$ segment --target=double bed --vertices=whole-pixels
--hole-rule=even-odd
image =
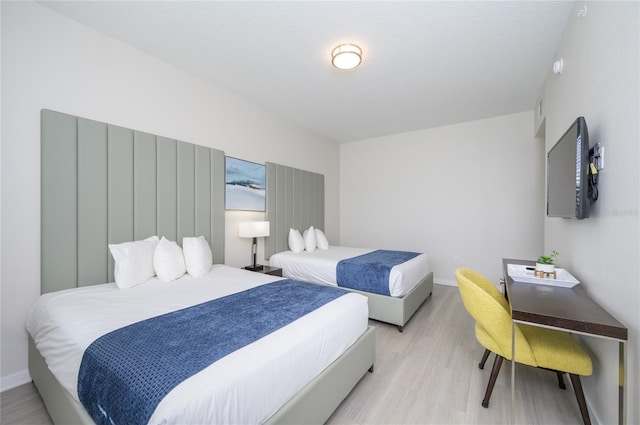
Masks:
[[[118,369],[91,367],[94,359],[109,358],[112,353],[100,349],[117,347],[114,366],[121,367],[128,358],[139,358],[153,377],[156,355],[164,355],[162,346],[189,362],[218,353],[210,363],[197,360],[202,368],[188,371],[186,378],[170,386],[160,379],[139,378],[134,382],[169,387],[164,394],[151,396],[157,401],[139,423],[323,423],[327,419],[368,370],[372,371],[375,355],[375,330],[367,324],[367,299],[346,292],[296,313],[283,322],[280,314],[272,314],[270,320],[263,320],[264,300],[282,306],[297,306],[304,303],[282,297],[294,288],[304,294],[310,288],[314,297],[324,291],[320,285],[298,282],[224,266],[224,152],[53,111],[41,111],[41,296],[31,311],[27,325],[29,336],[29,372],[54,423],[107,423],[123,409],[138,410],[139,404],[126,400],[107,407],[99,398],[102,390],[85,393],[86,388],[131,387],[102,380]],[[152,235],[162,235],[171,241],[202,235],[210,247],[213,266],[205,276],[195,278],[188,274],[166,283],[153,277],[127,289],[119,289],[116,269],[107,245],[140,241]],[[216,348],[200,342],[200,354],[182,342],[185,338],[212,341]],[[236,348],[237,336],[252,332],[257,325],[262,330]],[[150,351],[155,357],[129,354],[129,344]],[[161,368],[166,375],[183,368],[181,362]],[[123,376],[137,375],[137,366],[128,365]],[[247,299],[263,300],[257,308]],[[239,324],[247,311],[252,319]],[[191,321],[194,310],[201,321]],[[163,365],[171,355],[160,356]],[[166,328],[179,329],[171,335]],[[153,346],[138,342],[153,341]],[[298,300],[313,297],[299,295]]]
[[[433,273],[429,271],[428,257],[423,253],[394,266],[390,270],[388,280],[388,290],[386,294],[373,292],[369,290],[354,289],[350,282],[340,282],[337,271],[339,262],[376,252],[368,249],[334,246],[329,246],[328,249],[316,249],[312,252],[304,251],[297,253],[290,250],[274,254],[269,259],[269,265],[283,269],[283,276],[293,279],[331,286],[339,286],[367,297],[369,301],[369,317],[376,320],[396,325],[400,332],[415,312],[431,294],[433,289]],[[365,273],[374,273],[367,269]]]
[[[279,416],[287,417],[288,408],[284,406],[305,388],[310,391],[325,370],[343,356],[356,358],[371,354],[372,339],[367,324],[367,303],[365,298],[348,292],[281,328],[223,357],[179,384],[163,397],[146,423],[253,423],[280,422]],[[79,371],[87,348],[101,336],[117,329],[171,312],[210,301],[269,285],[276,285],[276,293],[289,292],[286,280],[216,264],[204,278],[194,278],[187,275],[168,284],[153,278],[142,284],[126,290],[119,289],[112,283],[44,294],[33,307],[27,326],[32,342],[30,357],[33,377],[40,391],[47,387],[46,382],[54,377],[59,394],[66,394],[73,409],[60,408],[57,403],[49,409],[56,423],[101,423],[94,417],[90,418],[80,403],[79,386]],[[215,308],[209,315],[211,322],[229,334],[234,334],[234,323],[240,320],[241,314],[217,317]],[[327,419],[332,409],[319,412],[320,417],[313,417],[317,406],[285,421],[321,422]],[[340,378],[345,382],[358,380],[373,363],[372,356],[368,362],[340,372],[352,375],[350,379]],[[167,348],[176,342],[176,336],[162,329]],[[341,392],[344,398],[350,389],[351,383],[342,388],[335,386],[331,390]],[[103,397],[114,397],[105,390],[110,387],[100,383],[100,392]],[[307,401],[312,404],[325,402],[322,397],[312,397]],[[117,406],[103,407],[110,417]],[[125,351],[125,347],[119,347],[127,357],[136,355]],[[190,347],[180,347],[181,351],[191,354]],[[142,410],[143,405],[136,404],[135,409]]]
[[[283,276],[319,283],[333,285],[337,284],[333,277],[337,263],[352,254],[342,252],[322,252],[323,250],[306,251],[292,256],[287,253],[290,249],[289,236],[292,229],[307,229],[312,226],[316,229],[325,229],[324,217],[325,211],[324,176],[320,174],[283,165],[266,162],[266,175],[267,197],[265,218],[270,224],[270,236],[265,239],[265,257],[272,266],[283,267]],[[428,268],[427,257],[422,254],[424,263],[418,267],[418,279],[407,284],[406,293],[394,296],[392,286],[389,295],[351,289],[367,297],[369,301],[369,314],[372,319],[396,325],[401,333],[405,325],[417,310],[433,292],[433,274]],[[354,255],[365,251],[356,249]],[[391,272],[392,279],[395,272]],[[336,248],[340,250],[348,248]]]

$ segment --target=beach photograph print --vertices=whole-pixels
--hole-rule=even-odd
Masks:
[[[227,156],[225,157],[226,167],[225,190],[226,210],[232,210],[265,211],[266,173],[266,169],[265,165],[254,163]]]

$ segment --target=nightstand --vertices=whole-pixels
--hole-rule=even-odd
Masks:
[[[264,265],[262,269],[256,270],[250,270],[259,273],[282,277],[282,269],[280,268]]]

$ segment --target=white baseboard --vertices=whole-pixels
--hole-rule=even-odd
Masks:
[[[28,371],[29,370],[25,370],[14,374],[0,378],[0,393],[5,391],[19,386],[28,383],[32,381],[32,379]]]
[[[452,286],[457,287],[457,283],[455,280],[443,279],[434,279],[434,284],[438,284],[448,286]]]

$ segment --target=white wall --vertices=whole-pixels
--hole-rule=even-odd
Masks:
[[[511,115],[344,144],[340,146],[340,201],[341,245],[376,248],[412,250],[428,253],[436,282],[454,285],[454,269],[464,266],[478,270],[497,283],[501,270],[501,258],[533,258],[538,256],[543,246],[544,177],[543,141],[534,138],[532,112],[525,112]]]
[[[27,336],[24,326],[27,311],[40,292],[40,109],[46,108],[224,150],[227,155],[262,163],[270,161],[325,174],[326,204],[325,220],[328,237],[336,241],[339,234],[338,160],[339,149],[337,144],[304,131],[231,94],[185,72],[70,20],[37,3],[27,2],[1,2],[2,32],[2,155],[2,216],[1,327],[2,354],[1,366],[2,390],[27,381]],[[250,241],[237,238],[237,222],[246,219],[264,219],[264,213],[227,212],[226,263],[237,267],[249,264]],[[265,252],[261,243],[259,256]]]
[[[560,75],[548,74],[543,91],[543,101],[546,111],[546,150],[551,148],[577,116],[584,116],[588,126],[591,145],[599,141],[605,148],[605,169],[600,172],[599,199],[591,208],[590,218],[582,220],[545,219],[545,248],[559,250],[559,263],[573,272],[596,300],[627,326],[629,330],[627,373],[628,382],[627,423],[640,424],[640,358],[638,341],[640,337],[640,249],[639,214],[640,174],[638,170],[640,156],[640,108],[639,26],[640,2],[578,2],[556,55],[564,59],[564,72]],[[618,350],[615,342],[583,338],[591,351],[594,362],[594,376],[583,379],[587,401],[600,423],[617,423]],[[577,10],[587,4],[587,15],[582,19]]]

